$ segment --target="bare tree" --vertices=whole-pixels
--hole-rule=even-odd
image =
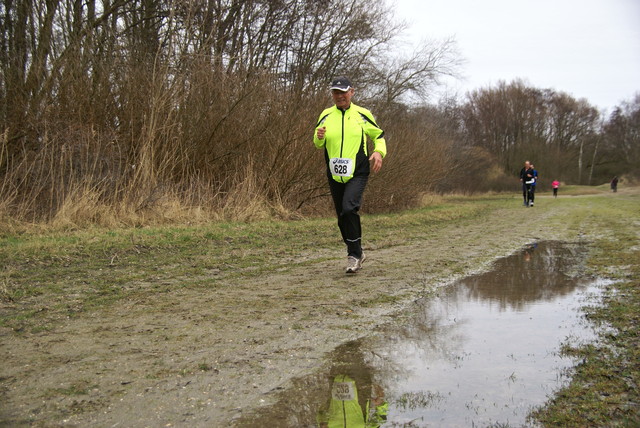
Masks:
[[[544,166],[548,174],[572,180],[581,183],[587,145],[592,144],[599,118],[599,112],[585,100],[577,100],[566,94],[529,87],[519,80],[507,85],[504,81],[495,88],[476,90],[469,94],[467,102],[462,108],[466,135],[473,144],[486,148],[489,152],[497,154],[504,171],[513,173],[525,158],[534,160],[537,166]]]
[[[0,5],[0,101],[0,164],[2,207],[27,218],[50,218],[85,195],[93,203],[138,212],[171,197],[186,205],[228,206],[234,192],[252,190],[257,198],[291,207],[305,206],[323,191],[312,183],[322,179],[321,159],[310,145],[308,133],[316,113],[328,102],[326,84],[338,73],[347,73],[370,90],[370,100],[395,112],[401,96],[410,92],[423,95],[440,74],[451,72],[455,62],[451,44],[426,45],[410,59],[395,62],[387,58],[390,45],[403,26],[395,22],[385,1],[344,0],[82,0],[4,0]]]
[[[637,166],[640,161],[640,92],[630,100],[622,103],[616,107],[604,125],[602,145],[602,172],[609,178],[615,175],[629,174],[637,177],[639,175]]]
[[[431,90],[441,83],[441,79],[446,76],[458,78],[462,61],[456,47],[455,39],[447,39],[443,41],[424,41],[407,58],[402,55],[390,56],[385,54],[378,56],[369,65],[369,77],[364,85],[367,89],[366,96],[376,100],[384,105],[391,105],[395,103],[417,101],[423,103],[428,100]]]

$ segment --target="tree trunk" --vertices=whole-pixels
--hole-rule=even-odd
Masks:
[[[595,145],[592,159],[590,171],[588,183],[590,186],[592,183],[593,172],[594,170],[596,161],[596,157],[598,146],[599,138],[595,140]]]
[[[585,141],[581,140],[580,145],[578,160],[578,184],[581,184],[582,167],[583,163],[582,159],[583,157],[583,148],[584,142]]]

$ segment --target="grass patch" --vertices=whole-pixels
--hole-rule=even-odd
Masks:
[[[383,294],[374,297],[374,298],[358,302],[357,304],[362,307],[374,307],[380,305],[384,305],[396,303],[402,300],[404,296],[398,296]]]
[[[400,408],[406,410],[413,410],[425,408],[435,407],[446,398],[439,393],[434,393],[430,391],[418,391],[416,392],[410,392],[404,393],[396,400],[395,405]]]
[[[96,228],[66,232],[36,232],[1,235],[0,240],[0,259],[3,263],[0,273],[0,325],[18,332],[39,332],[56,328],[56,321],[106,307],[124,299],[141,299],[157,293],[172,293],[185,289],[227,287],[230,278],[260,275],[326,260],[343,249],[334,217],[292,221],[230,222],[193,226],[105,229]],[[531,417],[545,426],[638,426],[640,350],[638,330],[640,287],[640,199],[637,194],[623,193],[610,197],[606,187],[591,189],[565,187],[565,194],[586,195],[579,198],[549,198],[529,215],[538,215],[555,206],[553,215],[544,218],[546,228],[563,227],[576,236],[585,236],[589,246],[588,271],[594,275],[616,279],[602,306],[587,308],[586,317],[607,327],[598,343],[564,350],[583,362],[576,368],[572,382],[544,407],[535,411]],[[525,212],[517,194],[440,197],[429,201],[425,207],[394,214],[363,215],[366,246],[380,249],[429,240],[434,232],[445,226],[455,234],[455,226],[499,221],[503,214],[514,216]],[[403,296],[374,295],[364,297],[356,304],[363,307],[393,304]],[[86,393],[88,385],[78,384],[50,392],[56,395],[74,396]],[[183,370],[180,374],[215,370],[204,362]],[[283,298],[294,300],[304,297],[302,290],[285,294]],[[454,272],[462,261],[442,258]],[[343,329],[354,329],[347,320],[356,316],[345,311]],[[303,332],[304,325],[300,321],[291,328]],[[342,296],[328,292],[327,298],[338,300]]]
[[[570,384],[559,392],[546,406],[533,412],[531,418],[546,426],[606,426],[635,427],[640,425],[640,336],[638,331],[640,324],[640,237],[638,231],[640,220],[640,205],[636,199],[617,199],[615,204],[595,207],[584,220],[591,227],[601,226],[603,237],[592,243],[587,267],[592,274],[617,279],[616,283],[609,286],[603,305],[584,307],[586,317],[598,325],[607,326],[601,330],[599,342],[575,347],[565,347],[564,352],[582,361],[576,368]]]
[[[319,218],[295,221],[227,222],[196,226],[168,226],[164,227],[109,229],[94,228],[69,232],[27,233],[5,235],[0,238],[0,258],[5,262],[0,277],[0,299],[10,304],[10,309],[0,310],[0,325],[19,331],[26,329],[38,330],[58,319],[103,307],[126,298],[142,298],[151,293],[169,293],[181,288],[216,287],[218,278],[257,276],[276,270],[286,271],[294,264],[312,263],[322,260],[342,246],[335,225],[335,219]],[[445,222],[471,220],[484,216],[508,203],[508,199],[496,197],[478,204],[472,197],[460,201],[443,198],[443,203],[394,215],[364,215],[363,221],[368,243],[372,248],[389,247],[424,238],[434,228]],[[398,229],[403,231],[404,239],[398,240]]]
[[[564,196],[594,195],[602,194],[611,191],[608,184],[604,184],[599,186],[572,185],[560,186],[558,193],[559,197]],[[552,194],[551,190],[546,191],[538,192],[536,193],[548,194]]]
[[[200,363],[198,366],[198,370],[203,371],[205,372],[210,371],[214,368],[213,367],[206,363]]]
[[[79,381],[74,383],[67,387],[61,388],[57,388],[51,389],[46,392],[45,397],[52,398],[58,396],[63,396],[74,397],[86,395],[88,394],[90,390],[97,387],[97,385],[93,385],[87,381]]]

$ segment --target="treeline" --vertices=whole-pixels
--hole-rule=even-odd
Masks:
[[[577,101],[566,95],[529,88],[520,82],[476,91],[463,100],[450,100],[434,105],[406,101],[425,98],[442,75],[455,75],[460,64],[452,41],[426,43],[407,57],[395,42],[402,30],[383,0],[199,0],[195,1],[157,0],[7,0],[0,3],[0,216],[4,224],[15,220],[71,223],[138,224],[165,219],[253,218],[264,216],[329,211],[322,154],[314,149],[310,138],[318,114],[330,101],[326,85],[336,75],[347,74],[357,85],[356,102],[371,108],[388,136],[390,154],[381,173],[371,179],[366,205],[368,210],[389,210],[413,206],[425,191],[479,191],[506,185],[524,157],[534,158],[539,169],[566,181],[586,183],[633,171],[632,164],[638,160],[638,100],[620,107],[607,122],[585,101]]]
[[[615,175],[629,174],[639,176],[634,165],[640,160],[640,93],[633,101],[622,103],[608,118],[584,99],[578,100],[565,93],[531,87],[520,81],[515,81],[508,84],[503,82],[492,88],[481,89],[471,92],[458,108],[461,137],[467,142],[492,154],[501,171],[512,174],[521,168],[523,160],[530,159],[549,181],[556,179],[573,184],[601,184],[610,180]]]

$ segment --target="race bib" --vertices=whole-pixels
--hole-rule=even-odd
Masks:
[[[348,177],[352,175],[353,171],[353,160],[349,158],[330,158],[329,165],[332,175]]]
[[[351,401],[355,399],[354,385],[350,382],[334,382],[333,386],[332,395],[334,400],[343,401]]]

